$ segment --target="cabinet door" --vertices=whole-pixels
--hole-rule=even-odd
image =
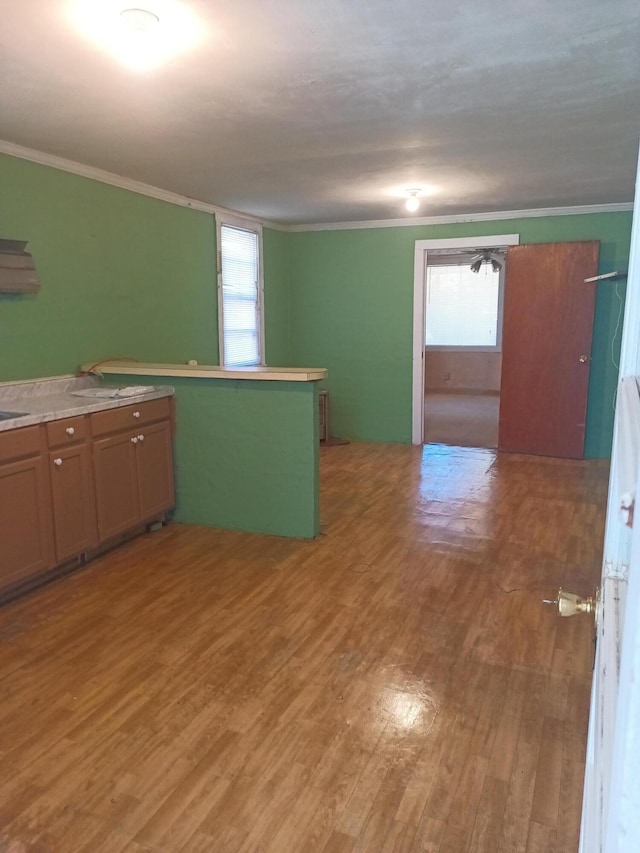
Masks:
[[[38,456],[0,465],[0,588],[9,587],[49,569],[53,564],[53,549],[49,492],[46,474],[46,458]]]
[[[95,441],[93,447],[94,474],[99,542],[101,542],[136,526],[140,522],[136,470],[136,446],[134,433],[127,432],[118,435]]]
[[[141,520],[146,520],[159,515],[173,507],[175,503],[170,422],[164,421],[159,423],[143,427],[137,436],[136,455]]]
[[[95,502],[91,469],[90,449],[86,444],[81,444],[49,453],[51,487],[53,502],[54,530],[57,561],[61,562],[90,549],[96,544]]]

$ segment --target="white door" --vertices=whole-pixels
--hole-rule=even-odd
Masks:
[[[640,849],[640,377],[640,218],[640,179],[636,189],[620,368],[620,381],[617,398],[601,588],[601,601],[597,617],[597,643],[592,690],[580,844],[580,853],[638,853]],[[639,505],[634,524],[633,513],[636,491]]]

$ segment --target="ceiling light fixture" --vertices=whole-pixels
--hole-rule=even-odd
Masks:
[[[161,62],[157,54],[159,47],[158,37],[161,33],[159,16],[148,10],[140,8],[128,8],[121,11],[119,16],[121,29],[117,51],[122,62],[129,67],[135,70],[144,71],[149,70]]]
[[[150,34],[159,24],[160,20],[158,16],[152,12],[141,8],[127,8],[120,12],[120,18],[129,31],[137,36]]]
[[[421,191],[420,188],[406,190],[410,197],[406,200],[405,205],[406,209],[410,212],[415,212],[419,209],[420,203],[418,195]]]
[[[68,10],[76,26],[87,38],[112,55],[127,67],[140,72],[150,71],[195,46],[201,41],[204,34],[202,25],[187,6],[179,0],[145,0],[145,6],[128,6],[125,0],[73,0]]]

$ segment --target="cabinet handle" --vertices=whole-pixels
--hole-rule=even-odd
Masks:
[[[68,427],[67,429],[66,427],[66,432],[69,436],[73,436],[75,433],[75,429],[72,427]]]
[[[133,413],[133,417],[137,419],[140,418],[140,412],[138,411],[134,411]]]
[[[58,467],[62,465],[63,461],[61,457],[60,459],[59,457],[52,460],[54,461],[54,465]]]
[[[137,436],[137,437],[140,442],[143,442],[145,437],[143,436],[145,435],[141,434]]]
[[[138,443],[138,438],[139,437],[135,436],[130,439],[131,443],[136,444]]]

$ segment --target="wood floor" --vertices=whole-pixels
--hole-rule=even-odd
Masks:
[[[322,537],[305,542],[175,525],[135,541],[32,596],[0,610],[0,851],[15,853],[137,853],[147,851],[201,853],[429,851],[433,853],[571,853],[577,849],[593,646],[591,617],[563,619],[539,603],[559,586],[591,593],[599,575],[606,481],[605,464],[501,455],[486,450],[353,444],[322,450]]]

